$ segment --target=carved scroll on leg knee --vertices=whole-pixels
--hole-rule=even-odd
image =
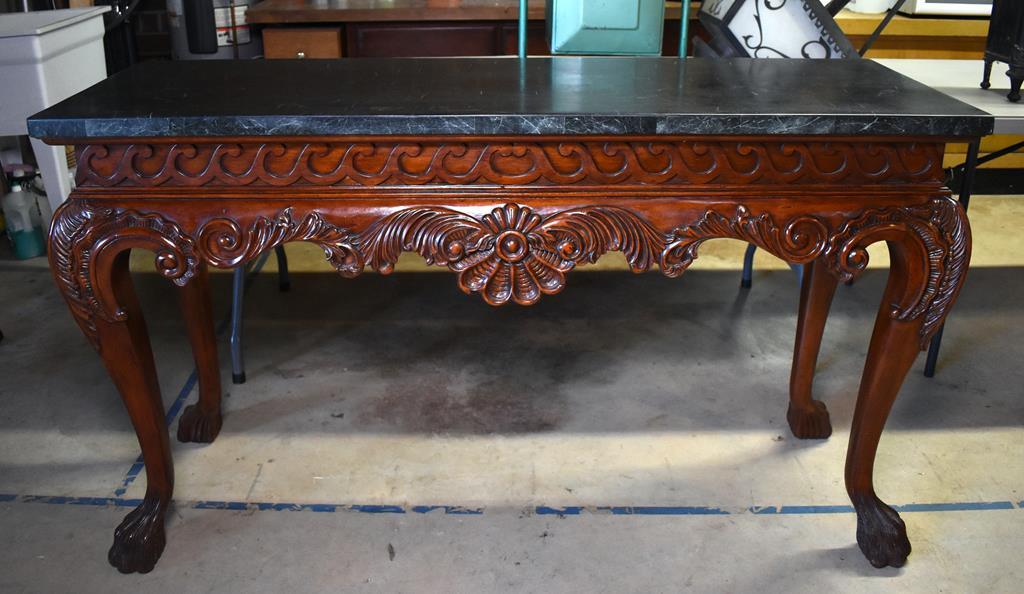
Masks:
[[[896,512],[876,495],[873,480],[874,459],[883,428],[901,384],[919,351],[926,348],[932,335],[941,325],[962,285],[969,261],[970,245],[969,229],[962,209],[950,197],[936,197],[923,206],[871,210],[843,226],[833,244],[831,264],[840,277],[863,270],[867,263],[866,245],[883,239],[888,242],[891,255],[890,276],[877,317],[866,361],[853,421],[846,465],[846,486],[857,513],[857,542],[863,553],[874,567],[903,566],[911,549],[904,523]]]
[[[50,260],[55,279],[77,322],[99,353],[127,408],[139,441],[146,469],[147,487],[144,501],[126,517],[117,529],[107,559],[121,572],[149,572],[164,549],[164,517],[173,492],[173,471],[163,407],[147,330],[128,270],[130,248],[145,248],[155,252],[157,268],[165,276],[182,285],[195,274],[196,264],[193,242],[176,225],[157,216],[92,204],[73,198],[56,212],[50,236]]]

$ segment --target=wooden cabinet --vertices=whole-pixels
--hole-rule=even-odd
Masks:
[[[347,26],[346,55],[350,57],[424,57],[479,56],[495,55],[500,53],[500,22],[430,22],[352,23]]]
[[[248,22],[262,27],[267,57],[295,57],[295,53],[314,43],[313,36],[335,51],[315,57],[340,57],[344,46],[344,55],[351,57],[386,57],[507,55],[516,53],[518,0],[391,0],[385,3],[368,0],[324,3],[319,0],[263,0],[247,13]],[[980,59],[984,50],[988,19],[909,17],[900,15],[894,18],[867,56],[877,58],[935,58]],[[843,10],[837,17],[838,24],[856,48],[861,46],[882,19],[882,15],[865,15]],[[544,1],[529,0],[528,51],[532,56],[549,54],[545,38]],[[667,2],[663,55],[676,55],[678,46],[680,2]],[[701,36],[701,28],[696,19],[699,3],[692,3],[690,15],[692,34]],[[337,27],[335,35],[326,36],[322,30],[302,27]],[[314,57],[306,50],[306,57]]]
[[[342,44],[342,35],[340,27],[288,27],[278,28],[265,28],[263,35],[265,57],[269,59],[282,59],[309,58],[334,59],[343,57]]]

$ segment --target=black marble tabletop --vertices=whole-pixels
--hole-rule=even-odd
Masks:
[[[148,62],[124,71],[34,116],[27,121],[30,135],[55,141],[97,138],[181,136],[356,135],[658,135],[703,134],[879,135],[975,137],[991,133],[994,121],[989,115],[868,60],[731,60],[611,57],[560,57],[550,58],[464,58]]]

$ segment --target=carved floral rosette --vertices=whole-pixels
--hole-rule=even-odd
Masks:
[[[231,219],[219,218],[207,222],[197,233],[199,248],[214,266],[234,267],[285,241],[298,240],[312,241],[323,247],[330,261],[344,276],[356,276],[367,266],[389,274],[403,251],[417,252],[430,264],[445,265],[457,273],[459,286],[467,293],[480,293],[489,304],[500,305],[510,301],[525,305],[534,304],[542,294],[557,294],[565,285],[565,273],[580,263],[591,263],[608,251],[623,251],[633,271],[648,271],[664,238],[649,224],[623,208],[604,206],[570,209],[544,219],[529,207],[507,204],[478,219],[464,213],[442,207],[416,207],[396,211],[357,234],[329,224],[315,211],[296,223],[289,208],[272,219],[259,217],[245,230]]]
[[[445,207],[418,206],[395,210],[358,232],[336,225],[314,210],[297,219],[291,207],[272,217],[255,217],[247,226],[228,216],[206,221],[191,235],[156,213],[144,213],[73,199],[58,211],[51,236],[51,263],[59,284],[79,324],[95,344],[97,317],[110,322],[122,320],[125,313],[95,280],[114,255],[130,247],[153,249],[160,273],[182,285],[190,279],[200,258],[217,267],[235,267],[257,257],[261,253],[287,241],[308,241],[321,245],[329,262],[346,277],[358,276],[367,266],[383,273],[391,272],[402,251],[416,252],[431,264],[446,266],[457,274],[458,286],[467,293],[478,293],[491,306],[513,302],[528,305],[565,288],[566,273],[581,264],[592,263],[609,251],[621,251],[633,272],[645,272],[656,262],[667,276],[677,277],[696,259],[700,245],[710,238],[731,238],[749,242],[791,263],[805,263],[819,258],[843,281],[861,274],[867,264],[867,244],[894,236],[910,237],[921,247],[926,277],[925,287],[909,302],[893,304],[893,318],[906,321],[922,318],[921,348],[942,323],[962,284],[969,258],[969,231],[962,209],[948,196],[940,195],[921,205],[869,208],[837,225],[829,217],[801,214],[779,222],[770,212],[754,213],[743,205],[730,212],[711,207],[695,222],[663,233],[635,212],[621,207],[600,205],[571,208],[543,216],[528,206],[509,203],[478,217]]]

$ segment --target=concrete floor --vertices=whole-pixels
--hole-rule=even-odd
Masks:
[[[842,484],[843,462],[856,389],[885,272],[871,269],[856,285],[839,289],[822,352],[815,389],[831,410],[835,434],[826,442],[800,442],[787,433],[785,409],[798,287],[791,273],[761,254],[753,291],[737,290],[740,243],[713,241],[684,279],[623,273],[612,260],[599,272],[572,272],[566,291],[531,308],[493,308],[460,293],[449,273],[406,272],[347,281],[320,273],[301,247],[289,248],[295,273],[292,293],[280,294],[270,273],[256,278],[246,310],[248,384],[232,387],[224,360],[225,424],[216,444],[173,444],[177,486],[166,551],[152,574],[122,576],[105,563],[113,529],[146,485],[135,464],[138,448],[122,405],[95,354],[77,330],[40,262],[0,262],[0,364],[0,592],[64,592],[307,592],[1020,592],[1024,574],[1019,562],[1024,542],[1024,375],[1020,337],[1024,332],[1024,242],[1019,235],[1024,209],[1021,198],[976,197],[971,210],[976,239],[972,272],[949,326],[937,378],[922,378],[923,356],[904,385],[879,451],[876,481],[881,498],[901,507],[915,551],[904,569],[871,569],[854,544],[855,521]],[[172,433],[182,403],[193,401],[190,358],[169,284],[152,274],[136,280],[146,309]],[[214,275],[216,310],[226,313],[229,275]]]

